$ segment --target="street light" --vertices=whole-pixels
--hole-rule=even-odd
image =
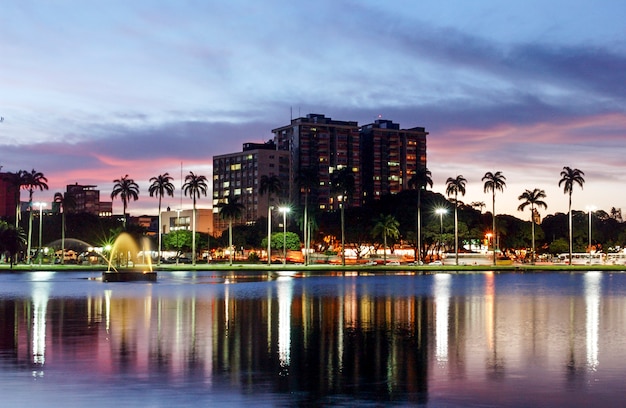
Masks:
[[[42,221],[43,209],[46,205],[46,203],[41,202],[37,202],[33,204],[39,207],[39,251],[38,249],[39,264],[41,267],[42,263]]]
[[[177,248],[176,263],[178,266],[179,262],[179,255],[181,255],[177,252],[180,252],[179,240],[180,228],[180,213],[183,211],[181,207],[181,209],[177,209],[175,210],[177,214],[176,234],[176,244]]]
[[[440,217],[440,246],[443,241],[443,215],[447,213],[448,211],[447,209],[443,208],[439,208],[435,210],[435,213],[439,215]]]
[[[279,207],[279,212],[283,212],[283,251],[284,255],[283,262],[283,266],[286,265],[286,216],[290,209],[289,207]]]
[[[591,266],[591,260],[592,256],[591,251],[592,231],[592,220],[591,215],[592,217],[592,212],[596,210],[597,208],[592,205],[590,205],[585,207],[588,211],[588,237],[589,257],[589,263]]]
[[[267,245],[267,249],[268,265],[271,265],[271,233],[272,231],[271,222],[272,217],[271,217],[274,206],[268,206],[268,228]]]
[[[341,195],[337,197],[339,202],[341,219],[341,243],[342,251],[341,255],[342,261],[342,266],[345,266],[345,227],[344,208],[343,201],[344,197],[345,196]]]

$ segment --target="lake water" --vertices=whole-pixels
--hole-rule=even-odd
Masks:
[[[98,273],[0,273],[0,406],[65,407],[164,406],[364,406],[396,405],[401,406],[622,406],[626,379],[626,274],[602,272],[570,273],[491,273],[375,276],[243,277],[225,273],[160,272],[158,283],[102,283]]]

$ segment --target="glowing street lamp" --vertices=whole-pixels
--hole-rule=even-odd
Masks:
[[[341,195],[337,197],[337,198],[339,202],[341,218],[341,243],[342,251],[341,256],[342,262],[342,266],[345,266],[345,228],[344,207],[343,202],[344,196]]]
[[[271,265],[271,238],[272,226],[271,227],[272,220],[271,222],[272,216],[272,211],[274,208],[274,206],[268,206],[268,224],[267,249],[268,265]]]
[[[39,207],[39,251],[38,249],[39,264],[41,267],[42,263],[42,221],[43,209],[46,205],[46,203],[41,202],[37,202],[33,204]]]
[[[286,218],[287,214],[290,210],[290,208],[288,207],[280,207],[278,208],[279,212],[283,213],[283,255],[284,253],[283,262],[283,266],[286,265]]]
[[[594,212],[597,208],[593,205],[587,205],[586,208],[588,212],[588,236],[589,258],[589,263],[591,266],[591,260],[592,256],[591,252],[592,230],[592,212]]]
[[[443,242],[443,215],[447,213],[449,211],[445,208],[437,208],[435,211],[435,213],[439,215],[440,219],[440,246]]]

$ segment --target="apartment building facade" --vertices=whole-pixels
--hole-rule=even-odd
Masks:
[[[283,186],[288,186],[290,169],[289,162],[289,152],[278,150],[276,144],[272,141],[265,143],[245,143],[241,152],[213,156],[213,223],[215,232],[219,234],[228,227],[228,221],[220,218],[219,214],[220,206],[228,202],[229,197],[237,197],[239,203],[243,205],[244,209],[241,219],[234,221],[238,224],[253,224],[257,219],[267,216],[268,208],[272,206],[276,207],[287,198],[287,190],[283,189],[282,194],[278,196],[266,193],[262,196],[259,192],[262,176],[277,176]]]
[[[426,168],[426,138],[428,134],[423,127],[416,127],[409,129],[401,129],[400,125],[388,120],[376,120],[376,122],[360,127],[361,145],[361,157],[363,163],[369,163],[362,168],[364,200],[377,199],[386,194],[395,194],[410,187],[409,181],[418,168]]]
[[[360,142],[358,122],[352,121],[340,121],[332,119],[320,114],[308,114],[307,116],[291,120],[290,124],[272,130],[276,144],[279,150],[288,151],[290,160],[289,187],[289,196],[292,203],[303,205],[305,192],[298,187],[297,179],[301,169],[310,169],[316,173],[318,177],[319,184],[309,199],[311,203],[316,205],[320,210],[331,210],[339,208],[339,203],[333,193],[332,184],[333,174],[343,169],[348,169],[354,178],[354,190],[349,205],[359,206],[362,198]]]

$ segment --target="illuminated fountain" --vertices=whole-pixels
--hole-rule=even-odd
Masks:
[[[104,282],[150,281],[155,283],[157,275],[152,269],[151,255],[149,257],[149,240],[143,237],[143,261],[140,265],[138,262],[140,252],[139,247],[133,238],[127,233],[122,233],[115,240],[109,254],[107,271],[103,273],[102,278]]]

